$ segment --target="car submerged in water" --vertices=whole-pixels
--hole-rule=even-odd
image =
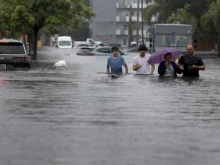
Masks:
[[[24,45],[22,41],[11,39],[4,39],[0,40],[0,70],[12,70],[17,68],[24,69],[30,69],[31,67],[31,63],[30,65],[31,59],[31,58],[27,53]]]
[[[77,53],[77,55],[86,56],[110,56],[112,55],[111,48],[110,46],[106,46],[98,47],[94,46],[92,47],[82,47]],[[123,53],[120,49],[119,54],[120,55],[122,56],[126,54],[124,53]]]

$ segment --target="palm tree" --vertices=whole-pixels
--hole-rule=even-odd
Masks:
[[[151,20],[152,17],[158,15],[157,21],[155,22],[159,23],[163,23],[166,22],[167,17],[170,15],[167,11],[167,9],[165,7],[165,0],[155,0],[155,3],[148,5],[147,8],[144,9],[144,17],[148,24],[151,24],[152,23]],[[147,3],[149,2],[147,1],[146,1]]]
[[[193,30],[194,32],[197,27],[197,20],[194,15],[188,12],[190,7],[190,4],[186,4],[184,8],[181,8],[177,10],[174,14],[171,15],[173,16],[168,17],[167,22],[168,23],[176,23],[187,24],[191,24],[193,28]]]
[[[149,4],[151,2],[151,0],[146,0],[146,3],[150,5],[148,5],[146,9],[145,7],[144,13],[144,17],[148,23],[149,24],[153,23],[151,21],[152,16],[156,16],[157,14],[157,23],[167,23],[167,19],[171,16],[172,16],[173,13],[180,8],[184,7],[185,1],[169,0],[157,0],[153,1],[156,3],[153,3]]]
[[[201,22],[200,20],[202,28],[206,31],[210,31],[209,32],[213,30],[214,27],[214,29],[217,33],[218,34],[217,37],[217,45],[218,55],[220,58],[220,0],[216,0],[210,3],[208,11],[201,17]]]

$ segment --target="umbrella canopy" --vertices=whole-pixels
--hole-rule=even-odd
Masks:
[[[172,59],[174,60],[176,59],[182,54],[179,49],[172,47],[168,48],[163,48],[156,52],[151,55],[148,61],[150,65],[151,64],[158,64],[163,61],[164,61],[164,55],[167,53],[171,53],[172,55]]]

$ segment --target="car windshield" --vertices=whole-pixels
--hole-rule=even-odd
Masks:
[[[82,53],[91,52],[95,49],[93,48],[81,48],[78,52],[78,53]]]
[[[59,46],[71,46],[71,41],[59,41]]]
[[[22,43],[0,43],[0,54],[25,54],[24,48]]]
[[[106,53],[111,53],[111,48],[107,47],[101,47],[103,48],[99,48],[98,47],[97,52]]]

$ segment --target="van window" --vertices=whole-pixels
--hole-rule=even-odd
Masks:
[[[59,41],[59,46],[72,46],[71,43],[71,41]]]

